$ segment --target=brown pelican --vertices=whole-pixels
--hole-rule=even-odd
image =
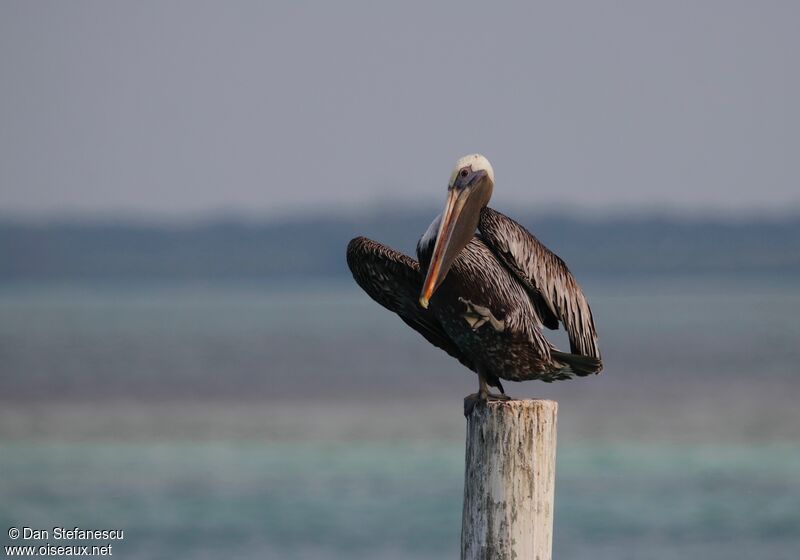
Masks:
[[[355,280],[373,300],[392,311],[434,345],[444,350],[478,375],[479,391],[465,400],[465,414],[480,400],[507,399],[500,379],[515,381],[538,379],[548,382],[599,373],[602,365],[592,313],[581,289],[563,261],[518,223],[487,206],[494,187],[494,170],[485,157],[475,154],[459,159],[449,181],[445,209],[431,224],[417,244],[418,262],[386,246],[363,237],[354,238],[347,247],[347,261]],[[542,327],[557,329],[562,322],[569,338],[570,353],[559,351],[543,336]],[[497,387],[501,394],[490,394],[487,385]]]

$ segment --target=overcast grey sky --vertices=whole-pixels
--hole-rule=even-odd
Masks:
[[[124,212],[195,215],[219,210],[273,215],[301,209],[357,209],[388,201],[429,205],[442,203],[450,169],[458,156],[478,150],[489,157],[496,171],[495,206],[522,205],[529,209],[553,205],[605,210],[659,208],[737,211],[800,208],[800,2],[526,2],[515,6],[459,2],[286,2],[29,2],[5,0],[0,7],[0,213],[29,214]]]

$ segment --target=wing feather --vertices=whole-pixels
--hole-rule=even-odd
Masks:
[[[417,331],[429,342],[457,359],[470,370],[475,370],[472,362],[465,357],[447,335],[441,325],[429,311],[417,304],[422,288],[423,279],[417,261],[382,244],[363,237],[357,237],[350,241],[347,248],[347,262],[357,284],[374,300],[387,309],[396,313],[407,324]]]
[[[597,334],[591,310],[583,292],[564,262],[526,229],[515,221],[487,206],[482,212],[478,228],[481,235],[500,261],[509,269],[526,288],[544,325],[552,329],[557,329],[559,320],[563,323],[569,337],[571,353],[595,359],[597,373],[602,369],[600,352],[597,343]]]

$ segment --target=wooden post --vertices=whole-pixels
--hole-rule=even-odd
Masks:
[[[553,520],[557,412],[557,402],[548,400],[512,400],[503,402],[494,401],[477,405],[467,419],[466,461],[461,546],[461,560],[551,560]]]

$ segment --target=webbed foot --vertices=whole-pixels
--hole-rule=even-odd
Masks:
[[[492,401],[507,401],[512,400],[512,398],[504,394],[487,393],[483,395],[479,393],[473,393],[464,398],[463,411],[465,417],[469,417],[477,405]]]
[[[497,319],[488,307],[476,305],[461,296],[458,300],[465,304],[467,309],[463,316],[472,329],[476,330],[488,322],[496,331],[500,332],[504,331],[505,325],[504,321]]]

